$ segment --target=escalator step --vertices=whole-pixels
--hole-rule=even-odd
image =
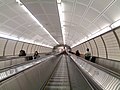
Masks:
[[[68,86],[49,86],[51,87],[47,86],[46,86],[45,90],[70,90],[70,87]]]

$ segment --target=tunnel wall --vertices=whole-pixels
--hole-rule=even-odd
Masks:
[[[85,54],[86,50],[86,48],[89,48],[92,55],[93,56],[104,58],[109,59],[120,61],[120,27],[118,28],[117,28],[113,30],[101,35],[94,38],[79,45],[73,48],[72,47],[72,51],[76,52],[74,51],[78,50],[83,54]]]
[[[42,46],[29,43],[18,41],[4,38],[0,38],[0,56],[18,55],[20,50],[22,49],[26,51],[25,52],[28,54],[31,54],[35,52],[36,51],[38,51],[40,53],[45,53],[53,51],[52,50],[52,48],[50,48]]]

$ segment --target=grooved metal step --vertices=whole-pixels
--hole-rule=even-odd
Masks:
[[[70,90],[70,84],[68,74],[67,62],[66,61],[65,57],[64,55],[60,62],[58,66],[55,70],[52,76],[48,82],[44,90]]]

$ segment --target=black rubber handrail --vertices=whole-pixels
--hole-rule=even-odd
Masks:
[[[29,61],[18,64],[13,65],[0,69],[0,73],[4,71],[4,70],[8,70],[12,68],[18,67],[23,65],[36,61],[34,60],[29,60]]]
[[[6,61],[14,59],[26,58],[34,55],[29,55],[27,56],[17,56],[9,58],[0,58],[0,61]]]
[[[1,57],[3,58],[0,58],[0,61],[6,61],[14,59],[25,58],[26,59],[28,57],[33,56],[33,54],[25,56],[14,56],[7,58],[3,57],[5,58]],[[48,54],[51,55],[53,54]],[[39,54],[40,54],[40,53],[39,52]],[[46,54],[45,53],[45,55],[46,55]]]
[[[118,62],[120,62],[120,61],[111,59],[109,59],[101,57],[95,57],[98,58],[111,61]]]

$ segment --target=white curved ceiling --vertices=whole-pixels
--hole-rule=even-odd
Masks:
[[[25,12],[17,2],[16,4],[16,0],[0,0],[0,35],[5,35],[17,38],[19,39],[28,40],[34,43],[38,43],[51,46],[54,46],[58,44],[63,44],[63,37],[60,23],[60,19],[59,14],[57,2],[56,0],[21,0],[21,1],[25,6],[32,14],[43,26],[48,32],[47,32],[34,21],[26,11]],[[65,36],[65,43],[70,46],[72,46],[76,44],[82,40],[83,39],[92,35],[96,32],[99,31],[105,27],[110,25],[114,22],[120,19],[120,0],[61,0],[62,6],[63,4],[64,9],[62,13],[64,14],[64,24],[62,28],[64,28]]]

